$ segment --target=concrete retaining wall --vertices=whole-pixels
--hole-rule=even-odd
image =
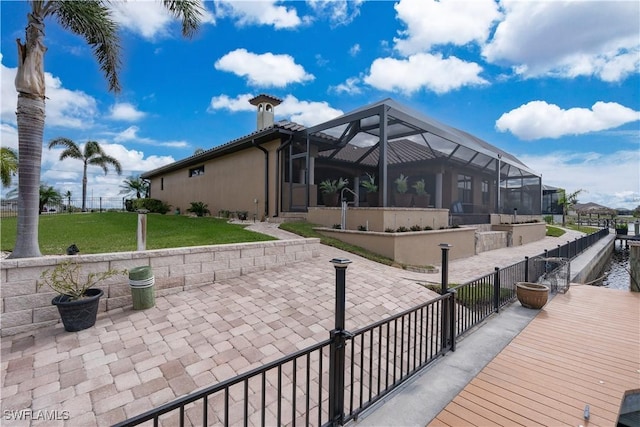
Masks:
[[[600,240],[584,252],[571,262],[571,283],[587,283],[598,278],[598,276],[610,258],[614,249],[615,239],[615,235],[609,235]]]
[[[190,287],[208,285],[218,281],[274,267],[307,260],[319,254],[319,239],[296,239],[264,242],[178,248],[172,249],[73,256],[74,260],[83,265],[83,274],[111,269],[121,270],[141,266],[151,266],[155,279],[156,295],[175,293]],[[36,328],[57,323],[59,319],[57,308],[51,305],[51,300],[57,294],[44,287],[38,290],[36,284],[42,272],[69,258],[68,256],[46,257],[2,260],[0,272],[1,292],[0,336],[4,336],[29,331]],[[127,274],[105,280],[97,286],[104,291],[99,310],[105,311],[132,305]]]

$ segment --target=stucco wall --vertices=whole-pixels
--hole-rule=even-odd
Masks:
[[[183,215],[192,202],[201,201],[206,204],[213,215],[217,215],[219,210],[240,211],[248,211],[251,219],[255,213],[259,221],[265,209],[265,154],[260,149],[253,147],[229,154],[172,172],[156,176],[151,179],[151,197],[170,203],[173,211],[179,207]],[[260,145],[269,151],[269,216],[273,215],[276,207],[275,186],[275,168],[276,150],[279,145],[279,140]],[[204,173],[200,175],[189,177],[189,170],[200,165],[204,166]]]
[[[156,295],[163,295],[177,292],[194,286],[211,285],[218,281],[265,269],[302,261],[318,256],[319,239],[297,239],[289,240],[180,248],[173,249],[115,253],[75,256],[74,260],[83,265],[83,273],[103,271],[111,268],[119,270],[142,266],[151,266],[155,279]],[[0,335],[4,336],[28,331],[58,322],[59,318],[57,308],[51,305],[51,300],[57,294],[43,286],[38,292],[36,284],[42,272],[69,258],[68,256],[47,257],[10,260],[3,260],[0,267],[1,293]],[[105,291],[100,303],[100,312],[123,307],[131,307],[132,303],[127,274],[103,281],[97,287]]]
[[[363,232],[348,230],[337,230],[319,227],[318,231],[325,235],[333,237],[345,242],[359,246],[392,259],[399,263],[419,266],[432,265],[439,265],[441,261],[441,254],[440,243],[447,243],[453,245],[449,254],[449,259],[466,258],[475,254],[475,228],[464,228],[428,231],[395,233]]]
[[[408,228],[415,225],[419,225],[423,228],[427,226],[431,227],[435,230],[448,226],[448,209],[423,209],[401,208],[365,208],[349,207],[347,211],[347,222],[346,226],[347,230],[357,230],[359,226],[368,226],[369,231],[382,232],[387,229],[391,229],[395,230],[401,226]],[[309,208],[307,215],[307,220],[312,223],[318,224],[327,227],[331,227],[335,224],[341,224],[341,208]]]
[[[546,235],[546,224],[543,222],[539,223],[515,224],[505,224],[493,225],[492,228],[495,231],[505,231],[511,233],[508,243],[508,246],[519,246],[543,239]]]

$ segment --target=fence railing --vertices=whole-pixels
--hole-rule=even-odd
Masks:
[[[121,197],[87,197],[85,201],[85,209],[90,212],[117,211],[125,211],[125,198]],[[70,199],[64,199],[59,202],[47,203],[41,210],[41,214],[58,214],[82,212],[82,198],[72,198]],[[17,199],[3,199],[0,208],[0,217],[17,217],[18,207]]]
[[[306,425],[329,426],[340,425],[352,420],[439,357],[455,349],[457,339],[515,299],[517,282],[537,280],[548,272],[549,263],[536,263],[525,260],[453,288],[447,289],[448,274],[447,245],[441,245],[443,254],[442,276],[442,295],[416,307],[352,332],[345,330],[345,276],[348,260],[341,259],[333,260],[336,271],[336,297],[335,328],[331,331],[329,339],[240,375],[183,397],[120,423],[116,427],[133,426],[153,420],[153,425],[276,425]],[[608,230],[604,229],[544,253],[539,257],[574,257],[608,234]]]

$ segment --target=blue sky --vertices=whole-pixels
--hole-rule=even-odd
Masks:
[[[80,197],[81,163],[73,160],[58,161],[60,151],[45,149],[49,139],[65,136],[79,143],[94,139],[123,164],[123,175],[103,174],[100,168],[89,169],[89,196],[117,197],[122,179],[192,155],[196,148],[208,149],[255,131],[256,114],[248,99],[263,92],[285,100],[275,109],[276,120],[285,119],[311,126],[370,103],[389,97],[440,121],[473,134],[513,154],[543,176],[543,183],[572,190],[585,189],[578,201],[600,203],[613,208],[633,208],[640,205],[640,3],[636,1],[438,1],[417,0],[385,1],[205,1],[206,13],[199,33],[191,40],[181,38],[179,26],[156,1],[113,2],[114,18],[120,25],[122,51],[121,94],[110,93],[90,49],[79,38],[61,29],[55,20],[46,20],[46,53],[47,110],[41,179],[61,191]],[[1,1],[1,144],[17,148],[15,109],[17,97],[13,83],[17,62],[15,38],[24,38],[28,3]]]

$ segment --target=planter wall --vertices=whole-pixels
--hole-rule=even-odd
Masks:
[[[418,225],[423,228],[427,226],[431,227],[435,230],[448,226],[448,209],[442,209],[390,208],[376,208],[354,207],[350,206],[347,211],[347,230],[357,230],[360,225],[364,226],[368,223],[370,231],[382,232],[386,229],[390,228],[394,230],[401,226],[408,228],[414,225]],[[327,208],[317,207],[308,209],[307,220],[312,223],[321,225],[325,227],[331,227],[335,224],[341,224],[341,208]]]
[[[134,252],[125,252],[74,256],[75,260],[83,265],[83,272],[130,269],[140,266],[151,266],[155,277],[156,295],[160,296],[178,292],[188,288],[212,284],[216,281],[227,279],[258,271],[311,259],[319,254],[319,239],[296,239],[249,243],[192,247]],[[2,260],[0,272],[2,287],[0,323],[0,336],[7,336],[29,331],[39,327],[55,324],[60,320],[56,307],[51,305],[51,300],[58,295],[44,286],[37,292],[36,283],[43,271],[52,268],[58,263],[69,258],[67,255],[49,257]],[[98,287],[104,291],[104,296],[100,299],[99,312],[125,307],[132,307],[131,290],[126,276],[116,276],[101,282]]]
[[[449,259],[465,258],[474,255],[475,228],[464,228],[428,231],[395,233],[375,232],[364,232],[349,230],[337,230],[326,228],[321,228],[317,230],[325,235],[336,238],[342,241],[359,246],[392,259],[397,262],[412,265],[439,265],[441,261],[441,251],[439,244],[445,242],[454,245],[450,250]]]
[[[537,223],[515,224],[500,224],[491,226],[493,231],[505,231],[510,233],[510,242],[509,246],[519,246],[541,240],[546,236],[546,224],[542,221]]]

